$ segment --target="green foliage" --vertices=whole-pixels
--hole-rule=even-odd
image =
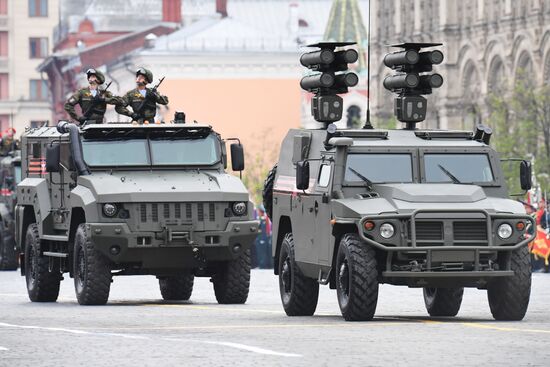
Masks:
[[[381,119],[377,121],[374,125],[375,128],[380,129],[386,129],[390,130],[392,129],[396,129],[397,127],[398,122],[395,116],[385,119]]]
[[[512,86],[493,93],[488,97],[488,105],[490,114],[486,124],[493,128],[494,133],[492,142],[502,158],[519,158],[532,159],[534,163],[533,170],[537,180],[543,191],[550,189],[548,177],[550,173],[550,85],[538,87],[528,78],[521,75]],[[503,168],[510,192],[514,193],[520,192],[519,181],[519,164],[503,164]]]

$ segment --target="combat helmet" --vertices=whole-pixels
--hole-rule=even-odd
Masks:
[[[136,73],[136,77],[139,75],[143,75],[146,79],[147,83],[152,83],[153,81],[153,75],[151,71],[147,69],[142,67],[143,68],[139,68]]]
[[[92,68],[91,68],[86,71],[87,78],[88,80],[91,75],[95,75],[99,84],[103,84],[105,81],[105,77],[103,73],[96,69]]]

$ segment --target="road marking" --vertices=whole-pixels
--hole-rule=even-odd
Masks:
[[[272,350],[261,348],[239,343],[229,342],[206,341],[200,340],[191,339],[173,338],[163,338],[164,340],[180,342],[194,342],[207,344],[224,346],[233,348],[247,351],[259,354],[270,355],[285,357],[303,357],[299,354],[277,352]]]
[[[1,347],[0,345],[0,351],[9,351],[9,349],[4,347]]]
[[[317,324],[267,324],[245,325],[238,324],[236,325],[213,325],[191,326],[174,326],[142,327],[138,326],[134,327],[120,327],[88,328],[95,330],[204,330],[220,330],[225,329],[229,330],[238,329],[257,329],[282,328],[280,329],[289,328],[340,328],[344,327],[349,328],[364,328],[372,326],[391,326],[412,325],[420,323],[416,321],[390,322],[382,322],[373,321],[366,323],[347,323]]]
[[[550,334],[550,330],[532,329],[513,328],[509,327],[502,327],[498,326],[486,325],[478,323],[462,322],[461,324],[468,327],[486,329],[501,331],[510,332],[518,332],[535,333],[539,333]]]
[[[303,357],[299,354],[278,352],[276,351],[239,343],[231,342],[190,339],[168,338],[164,337],[158,338],[132,334],[117,333],[97,332],[81,330],[52,327],[46,327],[27,325],[18,325],[0,322],[0,327],[24,329],[29,329],[49,331],[60,332],[82,335],[98,336],[121,337],[119,338],[148,340],[181,341],[213,345],[217,345],[246,351],[259,354],[287,357]]]

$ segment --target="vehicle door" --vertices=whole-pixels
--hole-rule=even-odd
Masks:
[[[318,255],[318,263],[322,265],[330,265],[329,260],[333,245],[332,232],[332,227],[330,223],[331,217],[330,195],[332,184],[332,178],[334,169],[332,160],[321,161],[318,177],[316,177],[313,207],[314,229],[314,236],[313,240],[314,246]]]

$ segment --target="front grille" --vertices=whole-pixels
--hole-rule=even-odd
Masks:
[[[428,240],[433,240],[435,241],[439,240],[443,240],[443,222],[427,222],[419,221],[415,223],[416,229],[416,237],[417,241]]]
[[[487,223],[484,221],[457,221],[453,223],[453,234],[455,240],[480,241],[487,241]]]
[[[183,220],[186,222],[216,222],[217,218],[223,218],[223,212],[225,208],[223,205],[216,205],[216,203],[201,203],[142,203],[137,205],[138,217],[142,223],[151,222],[157,223],[163,221],[173,222],[177,220]],[[182,211],[184,205],[184,214]]]

